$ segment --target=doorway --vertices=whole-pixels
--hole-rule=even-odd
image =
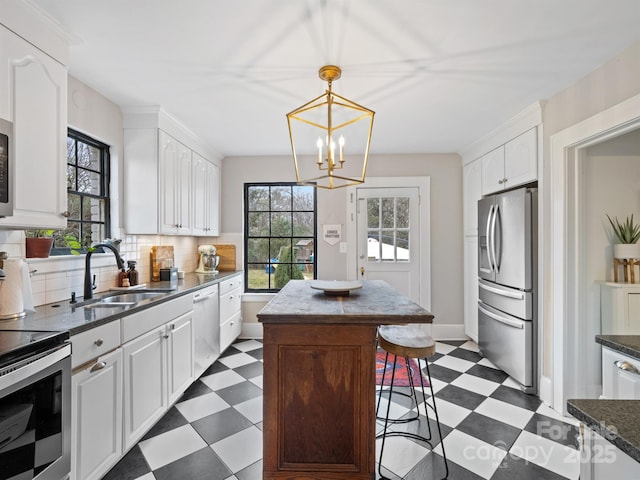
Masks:
[[[352,187],[347,190],[347,213],[348,217],[347,240],[350,245],[356,245],[356,255],[348,257],[348,279],[385,280],[390,286],[430,311],[431,299],[429,205],[429,177],[393,178],[368,178],[366,184]]]

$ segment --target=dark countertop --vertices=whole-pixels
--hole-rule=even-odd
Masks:
[[[567,411],[576,418],[638,462],[640,462],[640,400],[619,400],[575,399],[567,401]]]
[[[36,307],[35,312],[31,313],[20,319],[4,320],[0,321],[0,330],[30,330],[69,331],[71,336],[118,319],[131,314],[162,303],[174,298],[194,292],[209,285],[213,285],[233,276],[241,275],[241,270],[232,272],[221,272],[215,275],[190,273],[185,274],[185,278],[179,280],[176,289],[167,291],[167,294],[150,301],[145,301],[135,306],[124,309],[122,307],[85,309],[76,305],[72,305],[67,301],[59,302]],[[147,289],[169,289],[169,282],[152,282],[147,284]],[[123,293],[114,291],[96,294],[96,299],[106,294]]]
[[[604,346],[620,352],[627,355],[640,360],[640,335],[596,335],[596,342]]]
[[[347,322],[353,324],[365,324],[432,323],[434,317],[431,313],[390,287],[386,282],[378,280],[364,280],[361,289],[351,291],[349,295],[341,296],[325,295],[323,291],[311,289],[312,282],[307,280],[291,280],[257,315],[259,321],[265,323],[300,323],[329,324],[339,322]]]

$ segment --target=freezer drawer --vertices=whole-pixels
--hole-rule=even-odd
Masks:
[[[503,286],[480,279],[478,283],[479,290],[478,297],[482,302],[508,314],[523,320],[531,320],[533,317],[533,293],[530,291],[523,291]]]
[[[524,389],[534,388],[534,365],[533,322],[521,320],[517,318],[503,313],[479,301],[478,308],[478,343],[481,354],[523,386]]]

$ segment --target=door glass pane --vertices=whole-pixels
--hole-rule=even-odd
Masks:
[[[381,257],[383,261],[391,261],[395,260],[395,232],[390,229],[386,229],[381,231]]]
[[[395,208],[394,210],[395,202],[395,198],[382,198],[382,203],[381,224],[382,228],[393,228],[395,225]]]
[[[368,252],[367,256],[369,261],[376,261],[380,260],[380,250],[379,231],[369,231],[368,233],[367,246]]]
[[[367,201],[367,224],[368,228],[379,228],[380,224],[379,217],[379,208],[380,204],[378,198],[368,198]]]
[[[409,261],[409,230],[400,230],[396,232],[396,255],[398,261]]]
[[[409,228],[409,198],[404,197],[400,197],[396,199],[396,228]]]

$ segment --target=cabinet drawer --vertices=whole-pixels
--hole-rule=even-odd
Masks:
[[[603,346],[602,351],[603,383],[603,397],[607,399],[632,399],[636,400],[640,399],[640,360]]]
[[[192,311],[193,307],[193,295],[184,295],[179,297],[127,316],[122,319],[122,343],[125,343],[149,331],[162,325],[168,321]]]
[[[220,322],[223,323],[237,313],[241,311],[241,289],[236,289],[220,297]]]
[[[119,319],[73,336],[71,337],[72,349],[72,368],[75,368],[95,358],[117,348],[120,344],[120,321]]]
[[[240,335],[242,327],[241,316],[240,311],[231,318],[222,324],[220,326],[220,342],[221,352],[223,351]]]
[[[239,289],[242,290],[243,283],[243,279],[241,275],[235,276],[227,280],[222,281],[219,285],[220,287],[220,296],[228,293],[235,289]]]

